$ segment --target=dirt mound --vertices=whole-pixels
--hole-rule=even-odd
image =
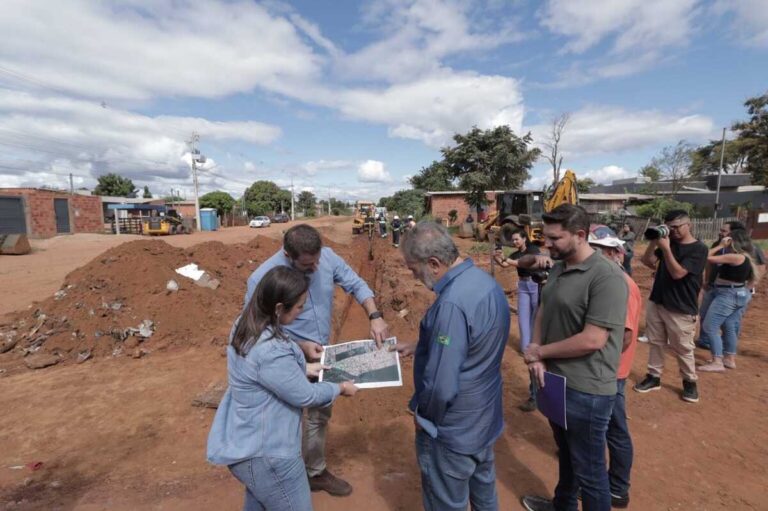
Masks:
[[[144,240],[129,242],[108,250],[84,266],[70,273],[55,296],[32,306],[29,310],[12,314],[10,323],[0,327],[0,350],[11,352],[11,356],[3,356],[4,366],[27,356],[27,366],[39,359],[52,362],[51,354],[61,361],[81,361],[90,357],[128,355],[136,356],[172,345],[196,345],[202,343],[224,343],[233,319],[242,306],[246,279],[257,266],[280,248],[280,242],[269,238],[258,237],[246,244],[225,245],[219,242],[207,242],[185,249],[174,247],[160,240]],[[193,262],[221,284],[215,289],[199,286],[191,280],[178,274],[174,270]],[[171,279],[178,284],[178,291],[168,291],[167,286]]]

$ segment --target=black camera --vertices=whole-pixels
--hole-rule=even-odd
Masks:
[[[535,283],[540,285],[546,283],[549,274],[549,270],[538,270],[531,272],[531,280]]]
[[[662,225],[651,227],[645,230],[644,235],[645,239],[649,241],[668,237],[669,233],[669,229],[666,225],[662,224]]]

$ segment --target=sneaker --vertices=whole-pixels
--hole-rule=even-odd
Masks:
[[[521,503],[526,511],[555,511],[555,508],[551,500],[536,496],[525,496],[521,498]]]
[[[326,469],[323,472],[316,476],[309,478],[310,489],[314,492],[321,491],[325,491],[333,496],[346,496],[352,493],[352,486],[347,482],[335,476]]]
[[[661,389],[660,378],[647,374],[644,380],[633,387],[634,390],[640,393],[644,393]]]
[[[643,335],[641,336],[639,336],[637,340],[639,341],[637,342],[647,343],[649,342],[649,338],[647,336]]]
[[[695,381],[691,381],[683,380],[683,386],[682,399],[688,402],[695,403],[699,401],[699,396],[697,388],[697,384]]]
[[[535,400],[531,397],[530,396],[527,400],[518,406],[519,409],[524,412],[531,412],[537,409],[537,405]]]
[[[628,507],[629,503],[629,495],[624,496],[622,497],[611,494],[611,506],[614,508],[619,508],[623,509]]]

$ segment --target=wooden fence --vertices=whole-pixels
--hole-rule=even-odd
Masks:
[[[693,235],[697,238],[704,241],[712,241],[718,238],[719,231],[723,224],[730,221],[739,221],[740,217],[723,217],[716,220],[709,218],[697,218],[691,219]],[[624,223],[628,223],[636,234],[638,239],[642,239],[643,233],[647,227],[661,224],[660,220],[634,216],[627,216],[613,219],[617,224]],[[589,220],[593,223],[607,223],[611,220],[606,220],[605,216],[591,212]],[[620,229],[621,225],[615,225],[615,229]]]

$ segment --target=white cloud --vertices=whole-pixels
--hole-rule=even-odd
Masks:
[[[394,137],[420,140],[434,148],[449,143],[454,133],[467,131],[474,125],[485,129],[508,123],[516,133],[520,130],[524,112],[519,84],[516,80],[500,76],[482,76],[475,73],[444,72],[405,84],[398,84],[379,91],[361,89],[345,92],[338,97],[338,108],[348,117],[389,124],[389,134]]]
[[[628,178],[637,175],[636,171],[630,171],[620,166],[614,165],[608,165],[601,168],[579,172],[578,179],[584,179],[588,178],[599,184],[610,184],[613,180]]]
[[[320,160],[316,161],[311,161],[304,163],[301,167],[306,173],[308,175],[312,176],[322,171],[330,171],[348,169],[352,168],[354,166],[354,162],[343,160]]]
[[[305,44],[293,24],[284,18],[274,16],[257,3],[243,0],[228,2],[205,2],[161,0],[132,2],[75,0],[59,3],[19,0],[5,0],[0,17],[0,66],[58,90],[100,98],[146,99],[159,96],[219,97],[240,92],[248,92],[257,87],[278,92],[300,88],[320,72],[322,59]],[[23,78],[22,83],[27,86],[35,84]]]
[[[736,35],[736,38],[748,45],[760,47],[768,47],[768,7],[765,0],[745,0],[733,1],[717,0],[713,6],[712,11],[718,18],[721,16],[729,13],[733,15],[732,30]]]
[[[620,53],[638,49],[656,49],[683,44],[687,42],[693,30],[692,20],[697,0],[549,0],[540,14],[542,24],[553,32],[565,36],[570,40],[563,49],[568,52],[581,53],[597,45],[607,38],[613,37],[613,50]]]
[[[379,183],[391,181],[391,177],[386,170],[383,162],[374,160],[367,160],[359,165],[358,172],[358,180],[365,183],[372,182]]]
[[[693,141],[703,141],[713,136],[714,125],[712,119],[699,115],[689,115],[683,116],[664,113],[655,110],[633,111],[617,107],[591,106],[572,113],[563,135],[560,147],[567,160],[584,155],[628,151],[661,144],[670,144],[682,139]],[[551,125],[540,124],[530,127],[537,145],[546,141]]]

